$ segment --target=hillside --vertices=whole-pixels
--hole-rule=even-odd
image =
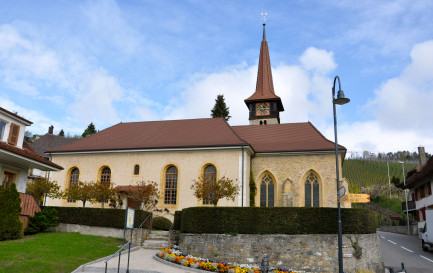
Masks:
[[[384,184],[388,185],[389,181],[388,174],[387,162],[378,160],[352,159],[346,159],[343,164],[343,177],[346,178],[349,183],[349,193],[360,193],[361,187],[367,187],[374,184]],[[391,180],[394,175],[401,182],[403,182],[403,177],[402,164],[393,161],[389,163],[389,169]],[[405,174],[410,170],[416,167],[417,164],[413,163],[404,163]]]

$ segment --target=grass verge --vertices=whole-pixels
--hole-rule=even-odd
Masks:
[[[76,269],[80,265],[114,253],[122,243],[122,240],[117,238],[83,235],[76,233],[46,232],[30,236],[26,236],[19,240],[3,241],[0,242],[0,272],[50,272],[57,273],[70,272]]]

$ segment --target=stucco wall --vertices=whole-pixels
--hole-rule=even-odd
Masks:
[[[259,265],[265,253],[267,254],[271,266],[295,270],[303,270],[307,272],[338,272],[338,258],[337,235],[261,235],[239,234],[235,236],[220,234],[181,234],[179,246],[181,251],[186,254],[211,259],[218,262],[230,262]],[[343,235],[343,261],[345,273],[354,273],[360,269],[368,269],[374,272],[384,272],[384,266],[381,254],[380,246],[380,242],[377,234],[347,235]],[[362,250],[362,254],[360,259],[354,258],[354,249],[348,237],[349,235],[354,242],[358,237],[358,243]]]
[[[178,193],[176,205],[165,205],[162,197],[158,205],[161,208],[168,208],[172,212],[185,208],[202,205],[193,195],[190,188],[193,180],[198,178],[202,174],[204,167],[208,164],[213,164],[217,170],[217,178],[224,176],[233,179],[241,186],[242,169],[241,166],[242,154],[240,149],[228,149],[224,150],[207,150],[159,152],[139,152],[117,153],[84,154],[66,155],[53,155],[53,162],[64,167],[63,171],[52,173],[52,179],[58,182],[63,191],[69,184],[69,175],[72,168],[77,167],[80,171],[79,181],[98,181],[100,172],[103,166],[108,166],[111,170],[111,180],[116,186],[121,185],[132,185],[141,180],[157,182],[162,193],[165,183],[165,171],[168,166],[173,165],[177,167],[178,171]],[[48,200],[48,206],[82,206],[81,202],[69,203],[65,200]],[[218,206],[238,206],[241,202],[241,198],[237,197],[235,201],[220,200]],[[248,193],[248,177],[249,169],[246,165],[244,178],[245,182],[244,189],[244,193]],[[140,166],[140,175],[134,175],[133,171],[135,163]],[[245,152],[244,157],[245,165],[249,164],[249,155]],[[101,207],[101,204],[88,205],[85,206]],[[244,203],[247,203],[247,196],[244,195]]]
[[[256,206],[260,206],[260,184],[265,173],[269,173],[273,177],[275,184],[275,206],[286,206],[301,207],[305,206],[305,186],[306,177],[311,171],[316,175],[319,180],[320,186],[320,206],[325,207],[337,207],[336,197],[337,193],[336,180],[335,153],[328,153],[326,154],[313,154],[281,155],[278,156],[270,155],[257,156],[253,158],[251,168],[253,172],[257,190],[255,201]],[[344,185],[348,191],[348,186],[346,181],[342,179],[343,175],[341,165],[340,168],[340,181],[343,180],[339,187]],[[342,207],[350,207],[350,203],[342,203]],[[283,198],[284,193],[289,193],[289,197]]]

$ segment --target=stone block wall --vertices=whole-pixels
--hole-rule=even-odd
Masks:
[[[338,250],[337,235],[260,235],[240,234],[236,235],[214,234],[181,234],[179,246],[183,253],[198,257],[207,258],[217,262],[223,262],[247,264],[251,264],[259,266],[266,252],[271,266],[287,269],[310,272],[338,272]],[[384,272],[384,266],[380,249],[380,242],[377,234],[370,234],[350,235],[343,234],[343,255],[344,271],[347,273],[354,273],[360,269],[368,269],[374,272]],[[354,249],[348,235],[355,242],[357,236],[359,245],[362,249],[362,255],[360,259],[355,258],[354,253]]]

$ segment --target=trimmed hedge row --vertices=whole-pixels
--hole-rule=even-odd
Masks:
[[[248,208],[230,207],[193,207],[191,208],[183,209],[181,215],[175,216],[175,228],[179,228],[177,222],[181,222],[179,230],[183,233],[210,233],[223,234],[227,233],[250,234],[338,234],[338,213],[337,208],[316,208],[294,207],[288,208],[282,207],[266,208],[246,207]],[[363,234],[376,233],[376,227],[374,215],[371,211],[364,209],[341,209],[341,213],[343,233],[348,234]]]
[[[123,229],[125,221],[125,209],[113,209],[93,208],[71,207],[50,207],[56,209],[58,213],[58,220],[60,223],[75,224],[91,226],[107,227]],[[134,227],[137,228],[151,213],[144,211],[140,210],[136,210],[134,218]]]
[[[175,230],[179,230],[177,231],[181,230],[181,221],[182,211],[175,211],[174,217],[173,228]]]

